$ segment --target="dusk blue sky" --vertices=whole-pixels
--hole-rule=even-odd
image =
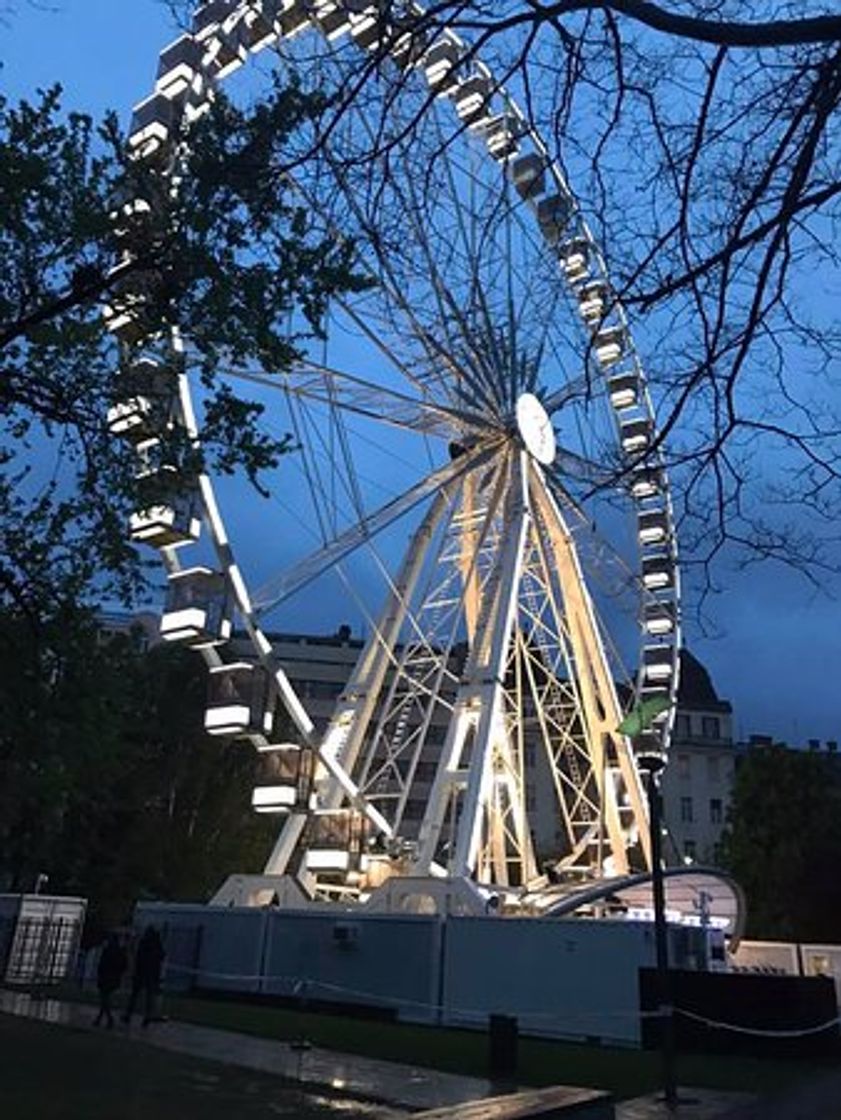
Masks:
[[[734,703],[734,731],[741,736],[763,731],[800,744],[812,737],[841,738],[841,706],[837,676],[841,662],[841,634],[837,601],[832,593],[817,590],[800,577],[774,566],[753,564],[744,571],[722,566],[716,572],[717,585],[727,589],[707,599],[704,608],[706,636],[690,616],[686,621],[686,642],[710,671],[719,695]],[[37,87],[62,82],[65,106],[99,115],[109,108],[115,109],[127,125],[132,104],[148,94],[154,81],[158,51],[176,35],[164,3],[150,0],[4,0],[0,12],[6,13],[0,26],[0,90],[11,99],[31,96]],[[326,631],[342,621],[340,604],[324,605],[320,623]]]

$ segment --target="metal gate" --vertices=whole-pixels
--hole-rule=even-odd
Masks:
[[[85,900],[23,895],[15,899],[15,911],[7,907],[6,912],[0,916],[0,976],[10,983],[56,983],[72,975],[76,962],[84,919]]]

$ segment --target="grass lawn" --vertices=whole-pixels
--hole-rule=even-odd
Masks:
[[[104,1030],[94,1032],[54,1026],[0,1013],[0,1115],[11,1120],[233,1120],[278,1120],[325,1120],[338,1114],[349,1118],[382,1115],[384,1110],[333,1098],[314,1089],[307,1092],[281,1078],[169,1053]]]
[[[328,1014],[208,999],[167,996],[167,1012],[174,1018],[279,1039],[305,1037],[314,1044],[338,1050],[481,1077],[487,1076],[487,1036],[482,1032],[386,1023]],[[522,1084],[538,1086],[560,1084],[587,1086],[612,1091],[618,1099],[644,1094],[660,1087],[660,1055],[655,1052],[522,1038],[519,1044],[519,1079]],[[758,1093],[773,1093],[838,1064],[694,1054],[678,1056],[678,1074],[681,1084]]]

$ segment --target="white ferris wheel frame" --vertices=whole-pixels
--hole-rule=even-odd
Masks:
[[[374,703],[395,663],[399,638],[436,527],[485,504],[483,527],[460,528],[461,540],[470,544],[459,565],[462,613],[472,634],[469,655],[452,700],[452,713],[411,864],[413,874],[465,877],[502,886],[538,882],[522,779],[522,741],[518,756],[510,723],[513,630],[525,573],[560,618],[576,664],[587,667],[577,683],[580,716],[587,729],[593,794],[579,790],[565,826],[582,853],[597,832],[615,874],[629,872],[628,849],[634,839],[650,867],[645,797],[630,741],[617,730],[623,716],[570,529],[573,506],[565,509],[544,475],[556,452],[547,419],[564,401],[563,391],[542,400],[521,393],[514,450],[479,444],[335,538],[252,599],[236,560],[209,474],[197,478],[204,523],[257,660],[265,668],[301,742],[318,758],[314,805],[322,812],[353,805],[384,843],[400,840],[393,823],[357,773],[374,717]],[[136,107],[129,142],[138,159],[152,158],[175,144],[177,119],[195,120],[207,107],[215,85],[253,53],[310,28],[332,41],[349,35],[363,52],[425,76],[430,93],[452,101],[463,128],[484,140],[488,158],[525,190],[539,233],[556,245],[559,279],[572,293],[607,385],[627,492],[637,511],[642,570],[644,648],[636,699],[663,694],[670,703],[647,734],[667,751],[678,684],[679,577],[672,505],[646,379],[620,302],[612,295],[604,259],[558,166],[505,91],[459,37],[446,28],[421,39],[395,22],[394,5],[385,21],[375,5],[349,0],[216,0],[198,6],[191,31],[163,50],[155,93]],[[388,600],[322,738],[275,654],[259,620],[260,612],[302,587],[397,518],[426,501],[429,507],[392,582]],[[329,376],[302,363],[284,374],[288,393],[370,414],[378,391],[387,394],[388,415],[423,431],[481,428],[482,416],[468,407],[416,399],[348,375]],[[266,874],[282,875],[300,846],[308,812],[289,812],[266,867]],[[191,439],[201,440],[188,375],[178,373],[179,418]],[[496,561],[483,586],[477,572],[483,534],[498,534]],[[456,796],[461,805],[446,864],[440,861],[447,816]],[[495,452],[502,465],[481,494],[477,480]],[[176,547],[159,548],[168,574],[182,570]],[[541,692],[526,651],[520,651],[533,696]],[[216,646],[200,651],[211,668],[226,664]],[[423,10],[410,2],[401,18],[422,22]],[[535,718],[545,721],[552,707],[548,693]],[[121,319],[112,315],[107,324],[119,337]],[[399,822],[409,786],[397,798]],[[553,781],[570,784],[556,764]],[[181,336],[175,331],[171,348],[183,351]],[[556,226],[559,209],[567,215],[561,232]],[[552,601],[560,589],[564,607]]]

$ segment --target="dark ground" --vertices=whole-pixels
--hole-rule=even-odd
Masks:
[[[337,1096],[315,1089],[306,1091],[283,1079],[217,1063],[183,1057],[120,1036],[119,1030],[94,1032],[54,1026],[0,1014],[0,1115],[5,1120],[259,1120],[276,1120],[284,1117],[300,1120],[379,1118],[398,1115],[384,1107]]]

